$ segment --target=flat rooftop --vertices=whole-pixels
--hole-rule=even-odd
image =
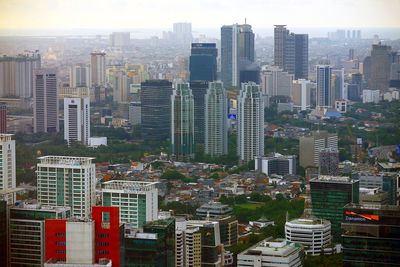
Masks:
[[[104,182],[102,185],[102,190],[105,191],[122,191],[126,193],[132,192],[143,191],[148,191],[153,190],[158,182],[149,182],[139,181],[119,180],[110,180],[112,181]]]
[[[95,158],[91,157],[79,157],[59,156],[45,156],[37,158],[41,161],[37,164],[46,164],[57,165],[76,166],[74,167],[79,166],[90,165]]]
[[[317,182],[326,182],[343,183],[352,183],[356,181],[356,180],[351,179],[351,177],[347,176],[335,176],[325,175],[321,175],[316,178],[310,180],[310,181]]]
[[[272,239],[271,237],[262,241],[246,250],[238,255],[259,255],[277,257],[287,257],[301,248],[302,246],[298,244],[288,241],[284,239]]]

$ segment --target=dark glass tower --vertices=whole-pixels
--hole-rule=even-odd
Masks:
[[[190,89],[191,87],[194,103],[194,137],[195,149],[197,149],[199,145],[204,145],[205,141],[205,95],[207,91],[208,87],[208,81],[191,81],[190,84]]]
[[[217,57],[218,51],[215,43],[192,43],[190,61],[189,67],[190,71],[190,81],[200,80],[207,81],[213,81],[217,79]]]
[[[141,109],[142,121],[142,134],[145,140],[158,140],[163,141],[168,139],[170,134],[170,116],[172,88],[172,83],[166,80],[149,80],[141,84],[141,103],[142,105]]]
[[[295,79],[308,79],[308,34],[295,34]]]

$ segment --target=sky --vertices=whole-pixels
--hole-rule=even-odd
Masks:
[[[0,29],[61,29],[101,29],[154,28],[171,28],[174,22],[191,22],[194,28],[218,28],[223,24],[243,23],[246,17],[248,23],[255,27],[264,28],[271,27],[275,24],[284,24],[294,27],[345,27],[349,28],[360,27],[400,27],[400,0],[239,0],[109,0],[0,0]]]

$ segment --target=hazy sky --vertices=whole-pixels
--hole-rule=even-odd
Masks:
[[[219,28],[222,24],[243,23],[246,17],[248,23],[256,27],[270,27],[274,24],[286,24],[293,27],[400,27],[400,0],[199,0],[195,1],[189,0],[0,0],[0,29],[38,29],[42,28],[53,29],[84,28],[171,28],[173,22],[187,21],[192,23],[194,28]]]

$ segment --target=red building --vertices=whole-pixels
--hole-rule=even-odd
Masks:
[[[94,247],[95,261],[96,263],[101,259],[107,258],[111,260],[113,267],[120,267],[120,235],[119,212],[119,207],[106,207],[98,206],[92,208],[92,219],[94,222],[95,242]],[[74,244],[66,244],[66,236],[69,234],[66,231],[67,227],[66,227],[68,220],[62,219],[49,219],[45,221],[45,260],[46,262],[51,259],[55,261],[66,262],[67,256],[67,247]]]
[[[0,103],[0,133],[6,133],[7,131],[7,107],[5,103]]]

